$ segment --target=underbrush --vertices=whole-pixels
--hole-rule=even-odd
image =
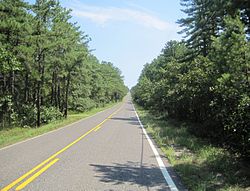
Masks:
[[[192,124],[177,121],[164,118],[152,114],[148,111],[138,106],[137,105],[137,110],[143,124],[147,131],[161,148],[188,190],[201,191],[213,191],[217,190],[224,191],[237,191],[250,190],[250,166],[235,155],[231,154],[226,150],[211,144],[206,140],[198,138],[189,132],[188,130]]]
[[[1,129],[0,132],[0,148],[20,141],[40,135],[45,133],[59,128],[70,124],[84,118],[88,117],[106,109],[107,109],[117,104],[118,103],[112,103],[108,104],[104,107],[94,108],[89,111],[80,113],[78,112],[70,112],[67,118],[68,119],[62,118],[57,119],[51,120],[53,121],[48,120],[49,123],[41,126],[42,127],[36,128],[32,128],[26,125],[21,127],[19,126],[9,128]],[[54,116],[57,115],[56,113]]]

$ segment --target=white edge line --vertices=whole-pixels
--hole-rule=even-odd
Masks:
[[[29,141],[43,136],[48,134],[53,133],[57,131],[61,130],[75,124],[79,123],[95,116],[103,112],[107,111],[107,110],[112,108],[118,105],[119,103],[115,105],[102,111],[98,112],[95,114],[79,120],[75,122],[74,122],[62,127],[59,127],[59,128],[45,133],[31,138],[25,140],[9,145],[2,148],[0,148],[0,151],[4,150],[17,145],[24,143]]]
[[[146,138],[147,139],[152,150],[158,163],[160,169],[168,185],[169,186],[171,191],[178,191],[178,189],[175,184],[168,172],[165,165],[164,164],[159,154],[152,141],[148,135],[138,115],[134,106],[133,104],[133,108],[140,125]]]

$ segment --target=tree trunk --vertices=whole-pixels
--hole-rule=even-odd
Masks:
[[[66,83],[65,101],[64,110],[64,117],[67,118],[68,110],[68,96],[69,92],[70,78],[70,71],[67,76]]]
[[[53,105],[54,107],[55,103],[55,90],[56,92],[55,87],[55,73],[53,70],[52,76],[51,91],[51,100],[50,101],[51,105]]]
[[[40,94],[40,80],[36,83],[38,83],[37,86],[37,94],[36,101],[37,115],[37,127],[40,127],[41,123],[40,118],[40,111],[41,113],[40,108],[40,103],[41,99]]]
[[[40,79],[42,71],[41,64],[41,55],[39,54],[38,59],[38,65],[39,79],[37,81],[37,93],[36,100],[37,116],[37,127],[40,127],[41,123],[41,118],[40,114],[41,110],[40,111],[41,103],[41,79]],[[39,53],[42,52],[39,49]]]
[[[25,103],[27,103],[29,99],[29,77],[28,73],[26,73],[25,78],[25,87],[24,92],[25,90],[24,94],[25,98]]]
[[[11,73],[11,94],[13,99],[14,99],[15,93],[15,88],[14,90],[15,86],[15,73],[13,70]]]
[[[56,102],[56,107],[60,109],[61,99],[61,92],[60,81],[58,78],[57,85],[57,89]]]
[[[41,94],[40,92],[41,96],[41,105],[44,105],[44,76],[45,68],[44,63],[41,69]],[[43,58],[43,62],[44,60],[44,55],[42,56]]]
[[[2,91],[4,96],[6,93],[6,83],[7,85],[6,80],[6,76],[7,75],[3,74],[3,86]]]

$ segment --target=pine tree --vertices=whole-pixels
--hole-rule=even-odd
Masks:
[[[25,64],[23,55],[26,53],[26,50],[22,50],[22,48],[26,43],[26,39],[29,33],[29,26],[28,21],[30,17],[27,12],[28,7],[27,3],[26,3],[21,0],[4,0],[0,2],[0,15],[1,19],[0,28],[0,35],[1,57],[1,62],[2,66],[0,69],[0,75],[1,79],[0,84],[2,94],[1,99],[1,104],[2,110],[1,114],[0,119],[6,118],[11,126],[11,121],[18,107],[20,96],[19,92],[17,90],[17,84],[20,73],[19,71],[23,69]]]
[[[124,84],[120,71],[111,64],[101,64],[97,59],[90,55],[88,46],[89,38],[76,24],[70,22],[70,10],[63,8],[57,0],[37,0],[34,5],[30,5],[20,0],[2,0],[0,3],[0,14],[1,18],[0,27],[0,92],[0,123],[4,126],[26,126],[37,127],[43,124],[62,117],[63,115],[67,117],[69,109],[83,111],[120,99],[126,94],[127,90]]]
[[[216,34],[216,29],[214,11],[212,11],[210,7],[212,2],[209,0],[183,0],[181,5],[186,7],[185,11],[184,9],[183,11],[189,16],[185,19],[181,19],[177,22],[179,23],[181,27],[185,27],[186,28],[180,32],[182,33],[186,33],[186,38],[188,38],[186,42],[188,46],[192,49],[194,54],[193,56],[197,55],[201,54],[199,55],[207,56],[212,41],[211,40],[211,36]]]

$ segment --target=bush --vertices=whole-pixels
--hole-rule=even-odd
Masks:
[[[247,95],[243,95],[236,108],[230,113],[228,115],[225,119],[225,131],[226,131],[228,146],[229,144],[232,150],[238,151],[244,156],[249,157],[250,155],[250,149],[249,151],[250,145],[250,132],[249,128],[250,122],[250,97]]]
[[[32,127],[36,125],[36,119],[37,111],[35,106],[33,105],[22,105],[22,106],[19,111],[18,113],[19,113],[18,117],[19,121],[19,124],[22,126],[28,126]]]
[[[57,108],[50,106],[52,107],[47,107],[43,106],[42,108],[41,106],[41,123],[48,123],[52,121],[54,121],[58,119],[60,119],[64,116],[63,115]]]
[[[83,112],[91,109],[95,107],[96,106],[96,102],[95,104],[94,100],[91,99],[87,97],[88,98],[82,98],[74,99],[70,100],[70,109],[78,112]]]

